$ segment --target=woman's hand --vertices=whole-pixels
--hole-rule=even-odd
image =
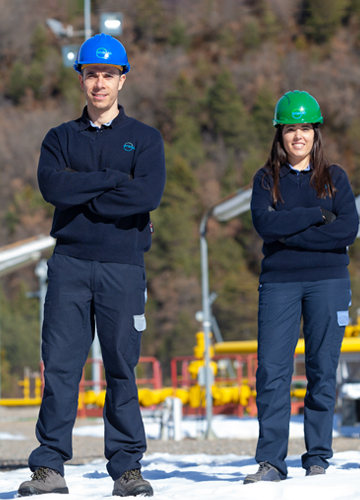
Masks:
[[[323,224],[328,224],[336,220],[336,215],[330,211],[325,209],[321,207],[321,209],[323,217]]]

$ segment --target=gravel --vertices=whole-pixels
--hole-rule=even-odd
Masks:
[[[9,408],[0,406],[0,433],[7,433],[17,437],[22,436],[26,439],[0,439],[0,470],[8,470],[27,466],[27,459],[29,454],[38,444],[35,435],[35,426],[38,412],[38,408]],[[201,453],[215,455],[232,454],[254,456],[257,440],[217,439],[210,440],[196,439],[185,439],[179,442],[149,439],[147,455],[154,453],[187,454]],[[73,441],[73,458],[67,464],[81,464],[104,458],[103,449],[104,451],[103,438],[74,436]],[[334,438],[333,443],[334,452],[353,450],[360,450],[360,439],[354,438]],[[300,455],[305,451],[303,439],[290,439],[288,455]],[[94,419],[77,419],[76,426],[81,426],[94,424]]]

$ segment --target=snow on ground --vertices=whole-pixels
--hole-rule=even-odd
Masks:
[[[184,455],[173,455],[165,453],[157,453],[145,456],[143,460],[143,475],[153,486],[156,500],[172,500],[188,498],[195,500],[263,500],[318,500],[323,498],[327,500],[360,500],[360,451],[348,451],[335,454],[325,476],[305,477],[305,472],[301,467],[300,456],[290,456],[287,460],[289,471],[287,480],[276,483],[262,483],[243,485],[243,480],[246,475],[257,471],[257,465],[253,457],[232,455],[213,456],[204,454]],[[91,499],[95,500],[111,497],[113,482],[107,473],[105,460],[98,460],[85,465],[65,466],[66,478],[70,492],[66,499],[71,500]],[[257,421],[253,419],[240,419],[218,416],[214,420],[213,428],[218,437],[235,438],[257,438]],[[30,478],[28,468],[13,471],[0,473],[0,499],[11,499],[16,497],[19,483]],[[204,422],[186,417],[182,422],[184,436],[195,437],[204,430]],[[95,437],[103,437],[103,426],[96,422],[93,426],[77,427],[73,433]],[[157,438],[160,426],[147,417],[145,423],[148,438]],[[302,437],[302,418],[293,418],[291,424],[292,437]],[[359,428],[341,428],[341,434],[359,436]],[[54,498],[54,495],[43,495],[42,498]]]
[[[0,440],[24,440],[26,439],[24,436],[20,435],[15,435],[8,433],[4,432],[0,432]]]
[[[243,485],[243,479],[248,473],[252,473],[257,469],[257,465],[252,457],[232,455],[213,456],[204,454],[192,455],[174,455],[157,453],[143,458],[143,475],[153,486],[156,500],[172,500],[190,498],[197,500],[254,500],[266,498],[266,500],[358,500],[360,496],[360,452],[350,452],[337,453],[330,462],[331,464],[325,476],[304,477],[304,471],[301,467],[299,456],[290,456],[287,461],[289,469],[288,479],[277,483],[262,483]],[[104,460],[85,465],[65,466],[66,478],[70,493],[65,499],[69,500],[91,499],[95,500],[111,497],[113,482],[107,473]],[[18,487],[21,482],[29,479],[29,472],[26,468],[13,471],[0,473],[0,499],[11,499],[16,497]],[[42,498],[54,498],[54,495],[43,495]]]

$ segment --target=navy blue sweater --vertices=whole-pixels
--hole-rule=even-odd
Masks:
[[[287,164],[281,168],[279,182],[280,190],[284,203],[279,201],[274,205],[269,187],[273,179],[263,175],[267,172],[263,168],[258,171],[254,179],[251,209],[254,227],[264,241],[263,248],[264,257],[262,263],[262,270],[259,283],[314,281],[349,277],[347,267],[349,260],[346,247],[355,241],[359,223],[354,196],[346,174],[339,166],[334,165],[330,167],[333,183],[337,190],[332,199],[328,196],[324,199],[318,198],[315,190],[310,184],[311,171],[293,171]],[[320,206],[332,212],[338,217],[329,224],[324,225]],[[279,241],[281,238],[285,243]]]
[[[109,127],[96,128],[91,125],[85,108],[81,118],[63,124],[50,130],[43,141],[38,170],[38,180],[40,189],[44,199],[55,206],[55,210],[51,235],[57,239],[55,252],[78,258],[108,262],[114,262],[144,266],[143,254],[151,247],[151,236],[149,212],[157,208],[160,202],[165,182],[165,166],[163,142],[160,133],[155,129],[125,115],[124,110],[120,106],[119,113]]]

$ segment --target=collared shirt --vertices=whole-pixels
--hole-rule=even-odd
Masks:
[[[90,125],[95,128],[101,129],[102,125],[104,127],[110,127],[113,121],[113,119],[109,121],[110,122],[105,123],[100,126],[96,125],[90,120],[88,121],[90,121]]]
[[[293,170],[297,172],[300,172],[300,170],[297,169],[293,167],[290,163],[287,163],[288,166]],[[311,164],[309,164],[305,169],[301,170],[302,171],[304,172],[306,171],[310,171],[311,169]]]

